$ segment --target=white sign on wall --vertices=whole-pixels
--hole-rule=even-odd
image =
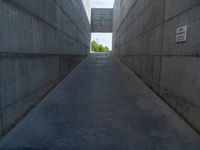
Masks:
[[[187,40],[187,25],[177,28],[176,35],[176,43],[186,42]]]

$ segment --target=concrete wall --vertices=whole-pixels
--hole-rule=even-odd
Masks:
[[[92,9],[91,20],[91,32],[104,32],[104,33],[108,32],[112,32],[112,28],[113,24],[112,26],[113,18],[113,9],[108,9],[98,8],[94,8]]]
[[[90,27],[89,20],[87,15],[90,11],[85,0],[4,0],[0,0],[0,79],[0,133],[1,135],[5,133],[20,120],[27,111],[38,103],[47,92],[77,65],[78,65],[85,56],[88,55],[90,47]]]
[[[91,0],[82,0],[83,5],[84,7],[89,20],[90,22],[91,20]]]
[[[200,21],[200,0],[132,0],[134,1],[126,0],[127,1],[116,0],[114,8],[113,35],[113,53],[116,55],[148,84],[162,97],[182,116],[198,131],[200,132],[200,69]],[[181,43],[176,43],[176,29],[187,24],[188,26],[187,42]]]

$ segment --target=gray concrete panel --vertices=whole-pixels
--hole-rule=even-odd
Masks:
[[[186,11],[183,13],[174,18],[171,19],[165,23],[164,39],[163,54],[164,55],[187,55],[200,56],[200,14],[200,5],[197,5],[197,6],[191,9],[190,11]],[[187,25],[188,29],[187,40],[187,42],[177,44],[176,41],[176,29],[179,27],[185,26],[183,25]]]
[[[200,67],[200,59],[197,57],[187,57],[175,56],[173,57],[169,57],[171,58],[165,57],[163,59],[162,66],[161,91],[160,93],[162,97],[166,99],[169,104],[173,106],[177,111],[187,119],[187,121],[191,123],[193,127],[198,129],[200,125],[200,120],[198,119],[200,115],[200,100],[199,102],[200,96],[200,91],[199,93],[200,85],[200,80],[199,75],[200,77],[200,72],[198,68]]]
[[[89,52],[90,46],[90,28],[89,21],[87,17],[81,0],[76,5],[69,1],[64,1],[60,2],[49,0],[43,0],[45,1],[38,0],[34,1],[18,0],[14,0],[12,1],[2,1],[3,4],[0,7],[1,22],[0,23],[0,30],[4,31],[2,34],[2,38],[0,46],[0,51],[4,52],[27,53],[53,53],[57,54],[82,55],[87,55]]]
[[[94,8],[92,9],[91,20],[91,32],[112,32],[113,20],[113,9],[104,9],[98,8]]]
[[[200,124],[198,118],[200,111],[199,105],[200,101],[199,92],[200,87],[199,76],[199,71],[200,37],[200,9],[200,0],[153,0],[149,1],[145,0],[132,1],[132,3],[118,0],[116,0],[114,7],[113,34],[113,53],[117,56],[127,65],[162,97],[185,119],[197,130],[200,132]],[[181,27],[187,25],[188,29],[187,36],[187,41],[183,43],[176,43],[176,31],[178,27]]]
[[[52,88],[66,75],[76,66],[80,63],[83,58],[89,54],[90,46],[90,26],[89,17],[90,9],[89,0],[20,0],[0,0],[0,79],[0,134],[4,134],[11,128],[34,106],[39,102],[48,91]]]
[[[166,15],[165,13],[166,17],[165,18],[166,20],[174,17],[178,15],[186,12],[190,9],[194,7],[195,7],[200,4],[200,1],[198,0],[180,0],[182,1],[178,0],[166,0]]]

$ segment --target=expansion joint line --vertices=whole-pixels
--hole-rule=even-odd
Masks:
[[[162,33],[161,50],[160,63],[159,78],[159,88],[161,88],[161,81],[162,73],[162,69],[163,55],[162,57],[164,46],[164,41],[165,27],[165,23],[166,9],[166,0],[164,0],[163,13],[163,22]]]

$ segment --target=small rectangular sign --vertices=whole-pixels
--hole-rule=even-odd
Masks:
[[[185,25],[185,26],[177,28],[176,35],[176,43],[186,42],[187,40],[187,25]]]

